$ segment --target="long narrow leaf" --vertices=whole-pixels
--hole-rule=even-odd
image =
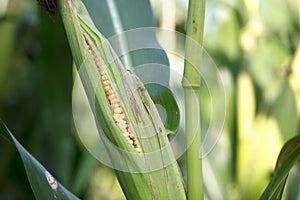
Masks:
[[[300,136],[295,136],[295,137],[289,140],[283,147],[278,157],[278,158],[274,172],[273,176],[267,187],[260,198],[262,200],[277,199],[281,199],[284,189],[285,184],[289,173],[291,169],[300,159]]]
[[[21,145],[0,119],[0,135],[15,145],[23,161],[24,166],[32,189],[36,199],[44,200],[61,199],[70,200],[79,199],[66,189],[57,181],[55,179],[33,156],[27,152],[25,148]]]

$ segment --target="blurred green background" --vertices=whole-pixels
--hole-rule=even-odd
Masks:
[[[269,181],[280,149],[285,142],[294,135],[299,134],[300,98],[300,9],[298,0],[214,0],[207,1],[204,46],[208,53],[219,68],[226,94],[227,114],[223,132],[215,148],[203,161],[206,199],[257,199]],[[36,1],[0,0],[0,117],[25,148],[35,157],[67,188],[81,198],[88,199],[125,199],[111,169],[102,165],[89,155],[77,137],[72,118],[72,92],[73,76],[72,59],[59,13],[53,16],[41,9]],[[34,199],[21,159],[15,148],[5,140],[0,139],[0,199]],[[151,3],[158,27],[174,30],[184,33],[187,10],[187,1],[177,0],[152,0]],[[299,199],[300,183],[300,167],[296,165],[291,172],[285,192],[284,199]],[[202,109],[203,133],[208,128],[210,121],[210,96],[204,86],[202,93]],[[185,175],[184,155],[179,161],[184,175]],[[174,40],[174,46],[183,46],[181,42]]]

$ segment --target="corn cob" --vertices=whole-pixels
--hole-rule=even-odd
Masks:
[[[60,6],[64,22],[75,62],[78,70],[82,63],[86,62],[86,72],[85,77],[81,77],[87,93],[96,92],[89,96],[96,98],[96,115],[106,137],[122,150],[126,150],[115,153],[110,152],[111,145],[104,143],[108,150],[109,155],[113,164],[120,164],[129,167],[135,167],[135,171],[115,170],[117,176],[125,195],[129,199],[184,199],[186,198],[180,172],[168,141],[166,132],[158,116],[154,105],[146,91],[136,77],[132,78],[137,81],[135,82],[127,76],[125,71],[118,59],[110,64],[108,56],[113,57],[110,47],[106,49],[105,38],[96,29],[88,14],[80,0],[60,0]],[[101,84],[96,89],[93,84],[99,80]],[[135,93],[134,86],[138,86],[139,90]],[[133,152],[138,156],[126,153],[127,152]],[[91,66],[96,66],[95,71]]]
[[[105,92],[106,98],[108,103],[115,123],[119,128],[122,134],[127,140],[136,150],[139,153],[141,153],[141,149],[135,136],[132,131],[133,130],[131,125],[129,122],[128,117],[122,104],[119,100],[119,99],[112,84],[108,74],[106,70],[100,60],[100,56],[96,49],[90,41],[88,37],[84,36],[85,37],[85,41],[88,47],[89,52],[92,56],[99,72],[102,85]]]

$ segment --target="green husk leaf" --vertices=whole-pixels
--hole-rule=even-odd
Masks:
[[[132,78],[129,72],[125,70],[120,60],[116,58],[111,47],[102,34],[97,30],[89,16],[83,4],[78,0],[60,0],[60,6],[62,15],[71,48],[77,68],[83,85],[96,121],[100,135],[111,159],[112,164],[119,169],[121,165],[122,170],[115,170],[117,176],[125,195],[129,199],[185,199],[185,194],[180,172],[167,137],[166,131],[157,113],[156,108],[151,99],[139,80],[135,76]],[[107,76],[115,94],[120,102],[128,120],[130,127],[134,134],[143,153],[137,153],[137,147],[128,142],[115,122],[109,105],[110,101],[105,92],[104,83],[100,81],[104,74]]]

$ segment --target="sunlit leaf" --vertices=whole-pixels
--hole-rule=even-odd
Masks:
[[[272,199],[279,199],[281,198],[288,175],[292,167],[299,161],[300,157],[300,136],[298,135],[288,141],[283,147],[278,157],[278,158],[274,172],[273,176],[267,187],[260,198],[261,200]]]
[[[155,103],[161,105],[163,108],[158,107],[158,110],[161,117],[167,130],[171,132],[175,132],[178,127],[178,121],[180,117],[180,114],[178,106],[175,100],[171,91],[159,85],[149,84],[151,85],[146,85],[146,87],[151,97]],[[169,111],[172,113],[167,113],[167,111]]]
[[[297,129],[298,124],[297,123],[298,119],[297,118],[297,106],[294,92],[292,90],[290,85],[289,85],[287,80],[285,80],[285,81],[282,85],[282,90],[279,94],[274,103],[271,107],[271,113],[270,111],[271,116],[275,117],[275,118],[280,129],[282,139],[283,139],[284,142],[293,137]]]

